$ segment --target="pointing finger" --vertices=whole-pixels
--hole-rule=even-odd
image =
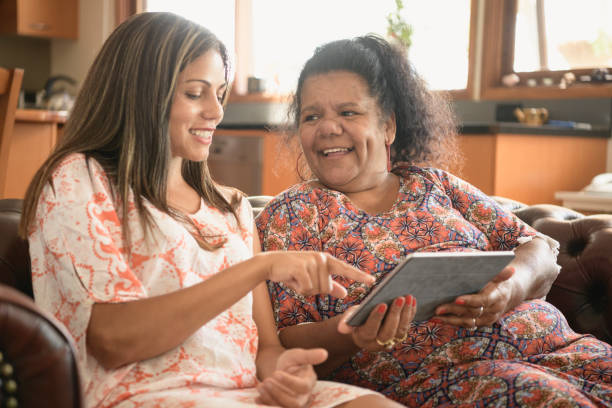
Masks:
[[[350,279],[367,284],[372,284],[375,282],[375,278],[367,273],[363,272],[352,266],[342,261],[337,259],[330,256],[327,263],[329,270],[330,274],[335,274]]]

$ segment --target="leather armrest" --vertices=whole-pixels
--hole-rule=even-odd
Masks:
[[[3,360],[0,366],[0,373],[5,370],[12,371],[11,377],[17,382],[16,396],[19,407],[83,407],[81,390],[72,338],[53,316],[43,311],[28,297],[13,288],[0,284],[0,350]],[[12,370],[8,370],[4,364],[10,364]]]
[[[514,212],[517,216],[539,231],[559,241],[560,249],[558,260],[561,270],[546,299],[561,310],[574,330],[580,333],[590,333],[607,342],[612,344],[612,214],[603,214],[587,216],[564,207],[553,205],[542,204],[523,207]]]

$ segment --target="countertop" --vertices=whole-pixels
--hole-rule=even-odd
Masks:
[[[489,134],[494,133],[544,135],[567,136],[579,136],[595,138],[611,138],[611,129],[601,126],[594,126],[589,130],[547,125],[536,126],[532,125],[525,125],[520,123],[510,122],[482,123],[471,123],[467,122],[460,126],[460,133],[465,134]]]
[[[39,109],[17,109],[15,117],[16,122],[26,122],[49,123],[65,124],[68,116],[68,111],[55,111]]]

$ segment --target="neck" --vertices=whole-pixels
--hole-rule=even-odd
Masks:
[[[180,158],[171,160],[168,174],[167,193],[167,197],[166,197],[168,205],[184,213],[191,214],[195,213],[200,207],[200,203],[201,199],[197,192],[190,186],[187,183],[183,177],[181,172],[182,160]]]
[[[392,173],[386,173],[379,182],[372,186],[359,191],[343,192],[353,203],[357,207],[370,214],[376,214],[388,211],[392,208],[396,201],[400,186],[399,177]]]

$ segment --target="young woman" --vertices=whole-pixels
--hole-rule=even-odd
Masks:
[[[347,292],[330,278],[332,274],[367,283],[372,278],[322,253],[260,253],[249,204],[238,191],[214,184],[205,165],[214,131],[221,120],[228,89],[229,68],[226,48],[212,33],[193,23],[170,13],[147,13],[135,16],[118,27],[106,41],[89,72],[70,117],[61,144],[33,179],[25,199],[21,232],[29,238],[35,301],[64,323],[76,341],[87,407],[236,407],[260,404],[292,407],[315,406],[391,406],[395,403],[361,388],[316,381],[313,365],[326,360],[326,350],[284,349],[277,338],[265,280],[282,282],[303,294],[328,293],[343,297]]]
[[[469,251],[514,250],[516,258],[477,294],[459,296],[454,302],[438,306],[433,320],[413,322],[404,309],[413,299],[398,297],[390,307],[380,304],[361,327],[351,328],[345,324],[351,306],[359,304],[367,293],[358,282],[337,278],[349,294],[340,300],[329,295],[301,296],[281,282],[270,282],[269,287],[282,343],[288,347],[323,347],[329,351],[329,359],[316,370],[328,379],[372,388],[408,406],[456,406],[537,407],[564,406],[612,406],[612,347],[591,337],[574,333],[558,310],[543,299],[557,275],[556,254],[557,243],[533,230],[477,189],[446,171],[422,165],[447,157],[456,133],[448,105],[429,92],[402,52],[378,37],[368,36],[323,44],[303,67],[292,107],[294,129],[314,178],[285,191],[269,203],[257,220],[263,250],[322,250],[382,280],[408,253],[424,251]]]

